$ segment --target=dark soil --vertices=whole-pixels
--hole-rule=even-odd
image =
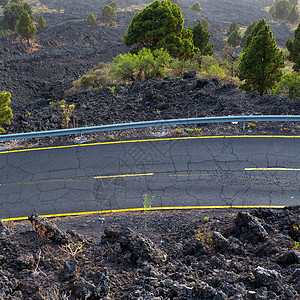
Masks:
[[[6,223],[6,227],[0,223],[0,299],[152,299],[215,299],[262,299],[300,299],[300,251],[299,247],[300,235],[300,207],[294,207],[277,211],[266,209],[251,210],[250,212],[229,210],[216,212],[208,210],[168,211],[162,212],[154,211],[106,214],[48,220],[35,216],[30,217],[33,227],[26,221],[15,223]]]

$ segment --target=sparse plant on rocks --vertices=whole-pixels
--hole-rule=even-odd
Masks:
[[[68,104],[61,104],[60,107],[62,109],[64,117],[62,120],[62,128],[68,128],[69,124],[69,123],[74,112],[75,106],[74,104],[66,105]],[[62,101],[64,101],[63,99]]]
[[[203,242],[205,244],[210,247],[213,247],[213,244],[212,233],[207,230],[207,228],[203,227],[202,228],[201,226],[200,231],[197,235],[197,238]]]
[[[83,246],[84,246],[82,242],[74,242],[72,241],[64,245],[60,245],[59,248],[63,251],[69,255],[74,259],[72,260],[76,260],[76,255],[77,255],[83,251]]]
[[[153,196],[150,198],[148,198],[148,194],[146,193],[144,197],[143,205],[144,209],[144,213],[146,213],[146,211],[152,207],[152,203],[154,198],[156,197],[154,196]]]

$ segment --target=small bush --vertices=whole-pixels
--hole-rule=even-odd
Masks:
[[[184,72],[191,71],[196,71],[198,70],[197,63],[193,61],[187,60],[181,60],[177,58],[175,59],[173,59],[170,65],[171,73],[172,76],[177,77],[182,77],[184,73]]]
[[[283,97],[287,97],[291,99],[294,99],[298,97],[300,98],[300,74],[294,71],[289,73],[284,74],[280,82],[275,86],[273,90],[273,94],[279,95]]]
[[[87,25],[91,26],[92,25],[96,24],[96,20],[94,14],[93,13],[89,13],[88,17],[87,18]]]
[[[197,12],[198,13],[199,13],[203,10],[202,9],[199,3],[200,2],[195,2],[191,5],[190,10]]]

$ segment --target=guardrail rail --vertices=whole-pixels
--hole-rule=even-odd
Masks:
[[[300,121],[300,115],[251,115],[249,116],[236,116],[214,117],[189,118],[181,119],[160,120],[140,122],[127,123],[96,126],[55,130],[23,133],[12,134],[8,134],[0,135],[0,142],[3,141],[23,139],[46,137],[53,137],[58,136],[91,133],[97,132],[108,131],[131,129],[153,127],[158,127],[174,125],[180,125],[212,123],[245,122],[271,121],[284,122],[289,122]]]

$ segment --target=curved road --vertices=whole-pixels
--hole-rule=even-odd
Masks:
[[[300,205],[300,138],[266,137],[232,137],[208,138],[202,137],[193,139],[171,139],[136,142],[116,142],[41,149],[8,151],[0,152],[0,218],[24,217],[34,212],[45,214],[69,213],[143,207],[143,201],[146,193],[149,200],[153,199],[152,207],[183,206],[258,205]]]

